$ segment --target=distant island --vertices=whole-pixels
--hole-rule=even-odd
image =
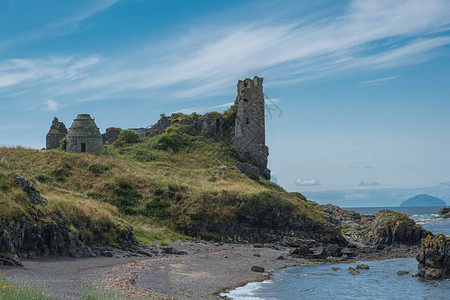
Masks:
[[[427,194],[421,194],[413,197],[405,201],[400,204],[401,207],[422,206],[438,206],[442,207],[447,205],[446,202],[439,198],[431,196]]]

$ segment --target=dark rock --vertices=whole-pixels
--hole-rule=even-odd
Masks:
[[[376,245],[379,244],[384,245],[399,244],[414,245],[420,243],[421,239],[427,236],[430,232],[424,229],[413,220],[404,214],[387,210],[381,210],[375,214],[376,218],[370,225],[371,226],[366,234],[368,244]]]
[[[14,267],[16,266],[23,267],[23,266],[18,259],[11,257],[8,255],[1,253],[0,254],[0,265],[8,266],[12,266]]]
[[[360,273],[358,270],[350,266],[347,270],[348,270],[350,274],[355,275]]]
[[[356,266],[356,269],[363,270],[368,270],[369,268],[369,266],[365,264],[360,264]]]
[[[386,248],[386,245],[382,244],[378,244],[374,247],[378,250],[382,250]]]
[[[263,175],[263,171],[257,167],[251,164],[247,163],[242,163],[240,162],[235,165],[235,166],[240,172],[250,177],[257,177],[255,178],[262,177]]]
[[[312,253],[313,258],[319,259],[323,259],[327,257],[327,251],[323,248],[325,247],[320,246],[319,247],[315,247],[310,249]]]
[[[416,258],[419,263],[418,266],[418,276],[428,279],[437,279],[450,278],[450,237],[446,238],[443,234],[438,234],[434,236],[430,235],[426,238],[422,240],[420,252],[417,254]]]
[[[442,216],[443,215],[450,213],[450,207],[444,207],[440,208],[440,209],[438,213],[438,215]]]
[[[343,248],[341,251],[342,255],[347,255],[347,257],[353,257],[354,255],[353,251],[348,248]]]
[[[110,251],[105,251],[101,253],[102,255],[103,256],[108,257],[112,257],[115,255]]]
[[[257,253],[253,254],[254,257],[261,257],[261,255]]]
[[[335,267],[330,268],[334,271],[340,270],[340,268],[336,267]]]
[[[450,218],[450,207],[444,207],[440,208],[440,209],[438,213],[438,218]]]
[[[341,258],[339,259],[342,261],[347,261],[349,258],[350,257],[346,254],[342,254]]]
[[[408,275],[409,273],[409,271],[403,270],[399,270],[398,272],[397,270],[397,275],[401,276],[404,275]]]
[[[285,260],[285,257],[283,255],[279,255],[281,256],[277,257],[277,260]]]
[[[173,247],[162,247],[161,249],[164,254],[182,255],[184,255],[188,254],[188,252],[181,250],[174,249]]]
[[[265,271],[266,270],[262,267],[258,266],[252,266],[251,269],[251,271],[255,272],[264,273]]]
[[[290,255],[294,256],[295,257],[300,257],[304,258],[308,257],[312,253],[309,246],[308,245],[304,245],[299,247],[298,247],[292,250],[291,249]]]
[[[172,124],[169,117],[163,116],[162,116],[160,120],[154,125],[150,128],[146,135],[149,137],[153,137],[161,134],[164,133],[167,128]]]
[[[36,189],[33,182],[30,181],[23,177],[16,177],[15,180],[16,183],[27,195],[28,200],[32,203],[37,205],[38,204],[45,206],[47,203],[47,199],[41,196],[39,192]]]
[[[326,249],[326,251],[329,255],[336,256],[340,256],[341,252],[341,248],[336,244],[329,244]]]

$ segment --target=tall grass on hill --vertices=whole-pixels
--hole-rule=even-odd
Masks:
[[[224,224],[233,220],[239,212],[250,214],[258,208],[281,209],[293,214],[323,222],[320,212],[307,202],[287,192],[279,186],[262,178],[249,178],[234,168],[235,163],[247,161],[238,149],[230,144],[228,136],[218,140],[208,139],[188,126],[174,124],[165,133],[153,138],[146,138],[139,142],[125,140],[115,145],[105,147],[105,155],[78,154],[55,150],[49,151],[41,151],[19,148],[0,148],[4,158],[0,166],[0,205],[8,203],[9,210],[0,210],[0,217],[13,217],[27,212],[26,197],[16,189],[5,193],[4,189],[11,189],[13,176],[23,176],[36,182],[36,187],[48,199],[49,205],[41,209],[49,215],[58,211],[72,223],[73,229],[89,236],[89,229],[81,226],[87,222],[105,230],[118,227],[132,225],[138,240],[146,242],[161,241],[183,238],[182,228],[198,223]],[[104,237],[109,243],[113,243],[114,233]]]

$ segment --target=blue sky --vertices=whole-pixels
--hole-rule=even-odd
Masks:
[[[41,148],[54,115],[69,126],[78,113],[91,113],[103,133],[107,127],[144,127],[155,123],[161,113],[224,110],[235,97],[237,80],[256,75],[264,77],[264,89],[272,114],[267,116],[267,142],[270,149],[269,164],[278,182],[288,190],[304,192],[310,198],[349,206],[394,205],[423,189],[450,202],[450,45],[450,4],[448,0],[346,1],[202,1],[87,0],[58,1],[0,0],[0,131],[0,144]]]

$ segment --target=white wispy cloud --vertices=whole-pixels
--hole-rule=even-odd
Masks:
[[[412,64],[429,59],[441,47],[450,44],[450,38],[444,30],[450,26],[450,7],[447,0],[423,1],[419,0],[379,1],[354,0],[344,13],[314,22],[284,22],[279,20],[267,20],[264,15],[260,20],[253,20],[249,23],[198,26],[160,43],[147,45],[132,45],[125,56],[109,56],[105,54],[85,73],[77,70],[79,77],[67,76],[56,77],[51,71],[38,76],[40,80],[36,81],[37,74],[31,70],[27,72],[20,72],[14,69],[7,71],[0,70],[0,96],[4,87],[15,87],[20,90],[25,85],[31,94],[38,90],[46,99],[56,97],[60,101],[68,102],[101,100],[124,97],[139,99],[145,98],[149,95],[164,95],[164,99],[203,98],[222,94],[239,79],[257,74],[270,79],[266,85],[292,84],[344,72],[394,67],[399,65]],[[77,22],[115,3],[111,0],[72,19]],[[67,72],[61,69],[60,75],[70,73],[72,67],[69,63]],[[393,77],[378,78],[378,82],[393,80]],[[41,84],[47,78],[51,84]],[[8,93],[17,92],[9,88]],[[439,37],[434,34],[441,31]]]
[[[223,104],[207,107],[194,107],[182,109],[175,112],[173,113],[177,113],[177,112],[186,114],[190,114],[194,112],[199,113],[203,113],[212,111],[216,110],[220,108],[226,108],[231,106],[235,103],[234,102],[230,102],[228,103]]]
[[[311,178],[313,179],[297,179],[295,182],[296,185],[299,186],[317,186],[322,184],[315,178]]]
[[[96,14],[107,9],[121,0],[93,0],[86,5],[79,4],[80,9],[74,13],[58,19],[59,14],[57,14],[55,19],[48,23],[44,24],[37,28],[33,28],[28,31],[9,39],[4,40],[0,42],[0,51],[22,44],[25,44],[32,41],[67,35],[76,32],[79,28],[79,24],[83,21],[94,16]]]
[[[360,82],[359,85],[370,85],[379,83],[389,81],[394,80],[398,78],[398,76],[389,76],[391,77],[387,77],[379,78],[371,80]]]
[[[85,6],[82,10],[74,15],[69,16],[65,19],[54,24],[52,27],[59,27],[70,24],[74,24],[82,21],[89,18],[98,13],[107,9],[121,0],[96,0]]]
[[[46,103],[47,105],[46,110],[53,111],[53,112],[57,112],[59,107],[59,103],[51,99],[49,101],[48,99]]]

